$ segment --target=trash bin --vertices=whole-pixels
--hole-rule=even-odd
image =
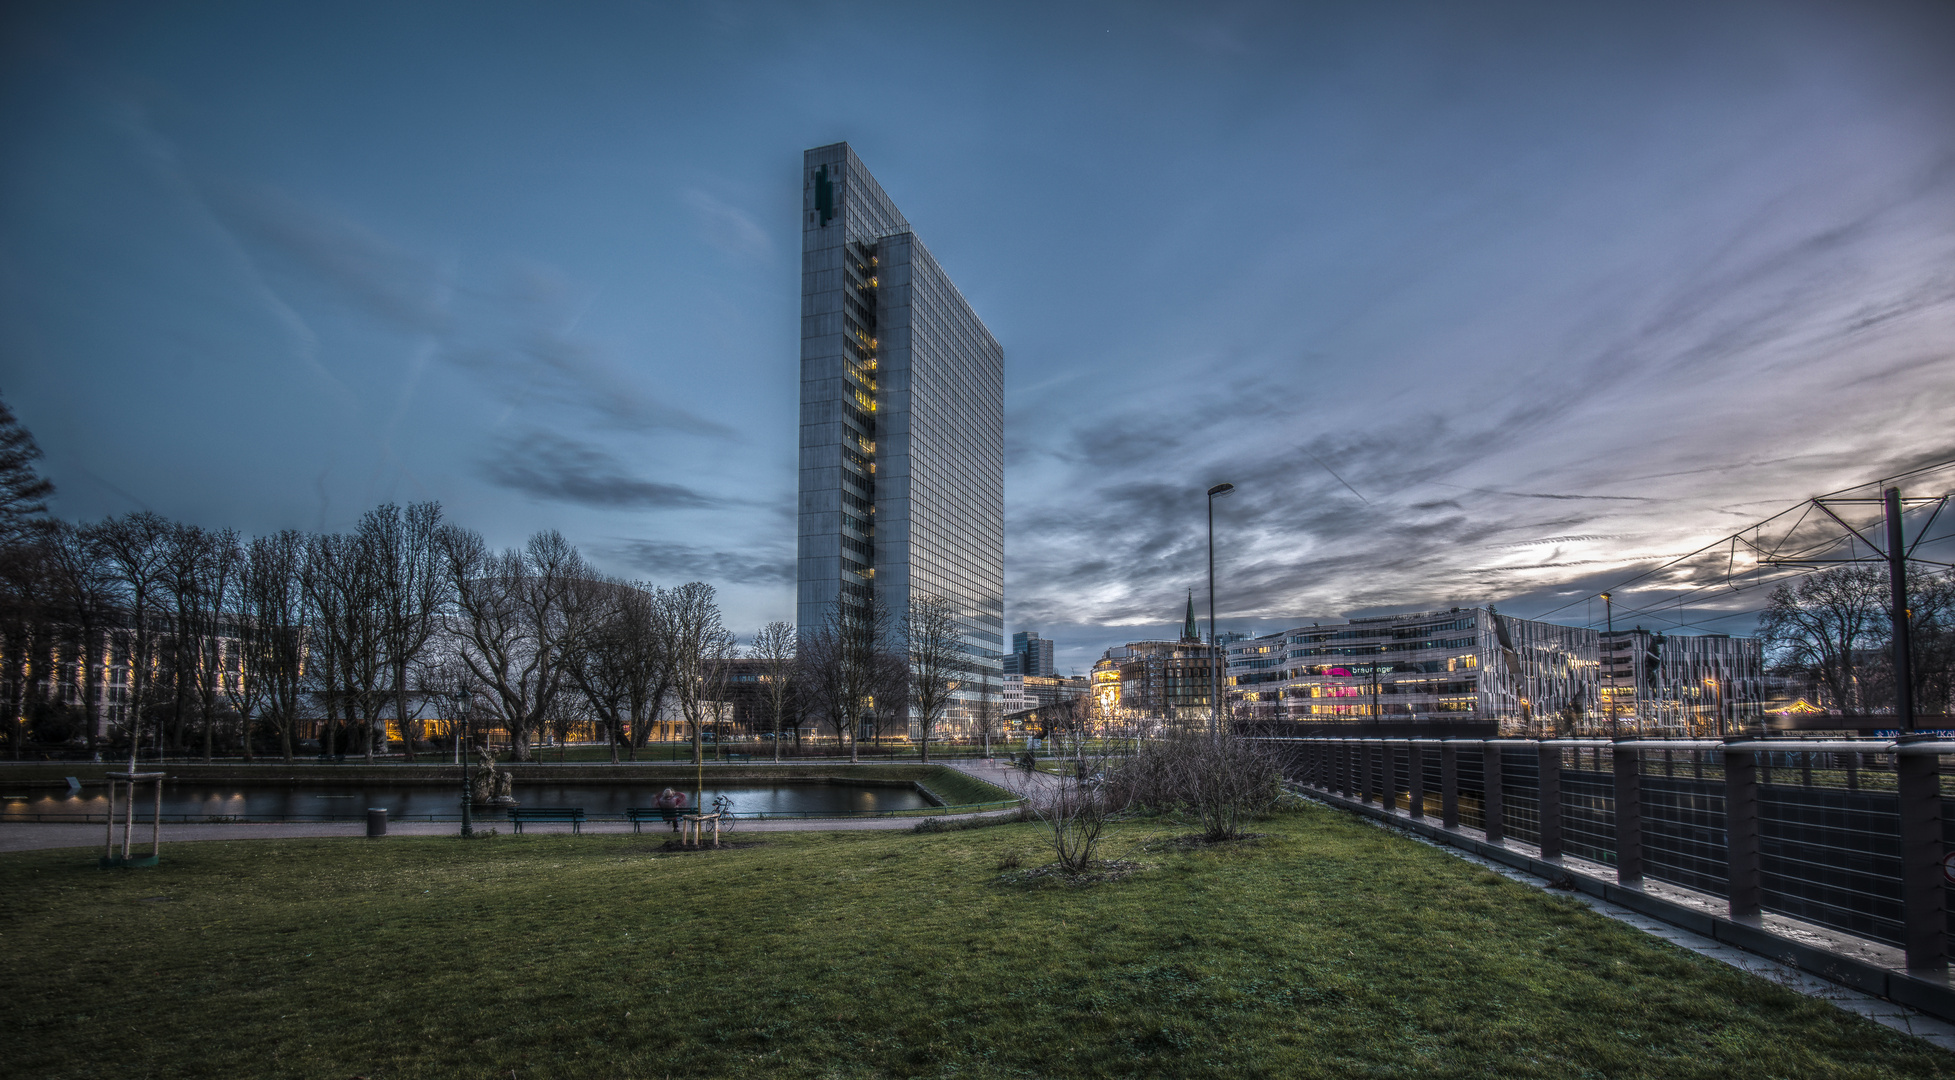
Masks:
[[[371,838],[385,836],[387,832],[388,809],[383,808],[369,808],[367,812],[367,830],[366,835]]]

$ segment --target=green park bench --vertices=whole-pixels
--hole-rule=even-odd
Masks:
[[[568,822],[573,825],[573,834],[581,834],[581,826],[586,817],[584,809],[580,807],[553,807],[521,808],[510,808],[510,820],[515,834],[521,834],[524,823]]]
[[[681,816],[699,812],[693,807],[634,807],[626,809],[625,816],[632,823],[634,832],[641,832],[643,823],[648,821],[670,823],[676,826]]]

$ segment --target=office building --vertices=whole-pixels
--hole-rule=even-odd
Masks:
[[[1241,718],[1320,725],[1372,724],[1408,732],[1429,729],[1521,735],[1599,733],[1599,635],[1593,630],[1503,616],[1489,607],[1400,614],[1313,625],[1241,641],[1228,647],[1231,713]]]
[[[1666,634],[1637,628],[1600,634],[1599,707],[1608,729],[1619,735],[1662,735],[1680,737],[1716,737],[1758,728],[1769,696],[1760,642],[1755,639],[1715,634],[1696,635]]]
[[[999,345],[847,143],[811,149],[804,156],[800,443],[796,615],[804,633],[813,631],[840,605],[878,597],[898,621],[915,595],[942,595],[956,608],[974,665],[972,684],[995,688],[1003,672],[1003,352]],[[947,732],[966,724],[979,691],[964,691],[945,719]]]
[[[1055,675],[1054,642],[1043,638],[1035,631],[1020,631],[1012,635],[1011,651],[1005,658],[1006,672],[1029,676],[1051,677]]]

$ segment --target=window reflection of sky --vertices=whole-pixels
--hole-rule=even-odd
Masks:
[[[368,808],[386,808],[394,820],[459,819],[458,787],[425,785],[351,784],[282,788],[166,784],[161,808],[165,818],[223,818],[257,820],[363,819]],[[736,813],[828,815],[913,809],[929,805],[921,795],[909,787],[865,787],[830,784],[782,784],[752,787],[706,787],[699,800],[706,805],[721,793],[732,799]],[[663,785],[518,785],[518,804],[527,807],[582,807],[591,817],[620,817],[626,808],[652,806]],[[0,796],[0,820],[99,820],[108,809],[105,789],[89,788],[77,793],[63,792],[9,793]],[[150,812],[152,796],[146,787],[136,807],[139,819]],[[499,816],[494,810],[477,810],[484,819]],[[672,786],[685,792],[690,803],[691,787]]]

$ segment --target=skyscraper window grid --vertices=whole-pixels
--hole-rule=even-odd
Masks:
[[[812,149],[804,156],[804,221],[801,440],[796,616],[804,630],[816,628],[838,601],[876,594],[899,619],[913,593],[943,595],[957,608],[967,646],[977,663],[974,682],[999,681],[1002,646],[1003,457],[1002,350],[846,143]],[[968,719],[973,694],[967,693],[949,712],[950,727]]]

